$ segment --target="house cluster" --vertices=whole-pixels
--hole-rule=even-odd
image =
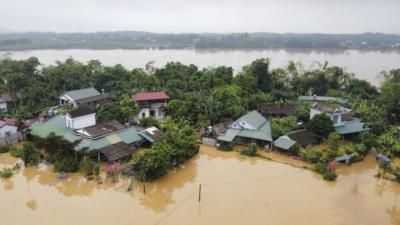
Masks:
[[[55,114],[46,120],[39,120],[30,126],[32,135],[44,138],[52,133],[65,139],[72,142],[79,141],[79,143],[75,148],[76,154],[84,152],[87,155],[100,161],[114,162],[128,158],[140,147],[147,143],[151,143],[164,137],[164,133],[156,127],[143,129],[127,124],[122,124],[115,120],[98,123],[96,119],[96,115],[95,108],[100,105],[111,101],[110,96],[102,91],[101,93],[93,88],[87,88],[85,89],[69,91],[60,96],[60,106],[71,106],[73,110],[64,114]],[[141,111],[135,118],[139,120],[146,117],[153,117],[158,120],[162,120],[164,117],[163,107],[169,98],[164,92],[146,92],[133,95],[132,98],[137,101]]]
[[[300,123],[297,129],[277,138],[273,141],[272,136],[270,123],[266,117],[285,117],[294,115],[297,110],[296,104],[286,103],[265,103],[259,105],[256,111],[252,111],[241,117],[235,121],[227,123],[220,123],[208,128],[203,131],[202,140],[204,144],[219,146],[230,144],[241,144],[256,143],[268,150],[274,148],[286,151],[290,151],[296,144],[303,147],[320,143],[320,138]],[[360,119],[352,117],[349,101],[344,99],[324,96],[300,96],[298,100],[311,103],[310,119],[319,114],[323,113],[329,116],[333,123],[336,132],[344,136],[350,136],[368,130]]]

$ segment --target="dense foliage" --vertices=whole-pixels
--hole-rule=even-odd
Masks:
[[[189,125],[186,121],[175,122],[170,119],[165,122],[164,128],[166,132],[166,138],[153,144],[151,148],[139,153],[134,154],[132,168],[137,178],[143,181],[150,181],[165,175],[170,170],[181,164],[199,152],[199,148],[194,130]]]
[[[328,116],[325,114],[317,114],[319,115],[315,115],[311,120],[309,125],[309,129],[316,134],[326,138],[327,137],[334,131],[333,123],[329,116]]]

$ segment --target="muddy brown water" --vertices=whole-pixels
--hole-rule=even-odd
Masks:
[[[121,178],[115,183],[107,183],[99,184],[95,181],[88,181],[79,174],[71,174],[67,180],[60,181],[49,166],[41,165],[37,167],[23,168],[9,180],[0,180],[0,225],[26,225],[37,224],[46,225],[63,224],[130,225],[134,224],[147,225],[159,224],[170,225],[201,225],[218,224],[243,225],[270,224],[276,225],[289,224],[308,225],[312,224],[365,225],[400,225],[400,185],[390,181],[375,178],[378,168],[373,155],[368,155],[364,161],[349,167],[340,165],[338,169],[339,176],[336,182],[328,183],[311,171],[263,159],[241,157],[235,152],[221,152],[209,147],[202,146],[200,154],[172,173],[153,183],[146,185],[146,191],[144,195],[142,183],[134,181],[133,190],[127,193],[129,179]],[[0,168],[13,165],[18,161],[7,154],[0,154]],[[201,202],[198,202],[198,191],[200,182],[202,186]],[[286,158],[279,156],[280,162]]]

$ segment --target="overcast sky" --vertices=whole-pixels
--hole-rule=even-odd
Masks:
[[[316,32],[323,33],[352,33],[369,32],[400,33],[400,0],[228,0],[111,0],[0,0],[0,28],[6,28],[17,31],[85,32],[127,30],[135,30],[157,32],[257,32],[276,32],[283,33],[287,32],[306,33]]]

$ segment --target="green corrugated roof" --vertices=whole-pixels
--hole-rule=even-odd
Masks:
[[[266,120],[260,113],[255,110],[253,111],[252,111],[239,118],[237,121],[245,121],[250,124],[257,128],[258,128],[263,125],[266,121]]]
[[[218,136],[217,140],[229,142],[232,142],[236,136],[244,137],[254,139],[268,141],[272,141],[272,138],[270,124],[261,114],[256,111],[252,111],[236,120],[235,123],[242,121],[245,121],[253,126],[257,128],[257,129],[258,130],[229,128],[224,135]]]
[[[357,121],[352,121],[354,122],[349,122],[335,127],[336,132],[343,135],[346,134],[358,133],[360,132],[369,130],[369,128],[364,128],[364,123]]]
[[[66,140],[73,141],[78,140],[82,140],[75,150],[79,150],[82,148],[87,147],[89,151],[95,149],[99,149],[122,141],[127,144],[130,144],[144,140],[138,133],[136,129],[132,127],[119,132],[110,134],[104,137],[97,139],[90,139],[79,136],[74,134],[71,129],[65,127],[64,117],[59,115],[43,123],[37,122],[30,127],[32,135],[38,136],[43,138],[48,136],[53,131],[56,135],[63,136]]]
[[[217,137],[218,140],[228,142],[232,142],[233,140],[237,135],[240,131],[241,130],[230,128],[228,129],[227,129],[226,133],[223,135]]]
[[[295,144],[296,144],[296,141],[295,141],[291,139],[286,135],[279,137],[278,139],[274,141],[274,146],[275,146],[281,149],[288,150]]]

